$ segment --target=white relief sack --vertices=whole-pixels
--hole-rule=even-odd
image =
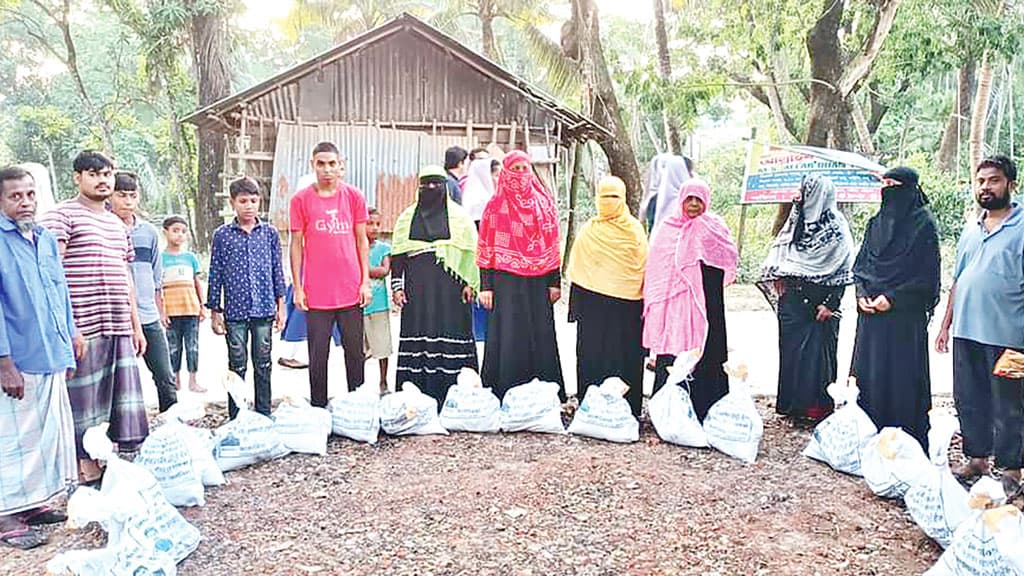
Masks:
[[[968,504],[968,492],[953,475],[949,467],[948,452],[952,438],[959,426],[957,418],[944,409],[934,409],[929,413],[930,421],[930,429],[928,434],[930,459],[932,464],[931,471],[924,475],[921,482],[909,488],[904,497],[908,512],[919,527],[930,537],[944,548],[948,547],[958,526],[969,517],[971,511]]]
[[[726,371],[729,376],[729,393],[713,405],[709,410],[703,425],[710,446],[726,454],[751,464],[755,462],[764,430],[763,421],[752,398],[750,388],[746,382],[748,374],[746,365],[741,362],[735,365],[727,364]]]
[[[969,505],[972,510],[970,516],[957,527],[950,544],[933,567],[926,572],[924,576],[1024,576],[1021,566],[1024,560],[1021,556],[1024,551],[1024,526],[1019,509],[1013,506],[1005,506],[1006,496],[999,482],[987,476],[977,481],[969,493]]]
[[[884,498],[902,498],[910,488],[923,481],[925,476],[932,470],[932,466],[918,441],[900,428],[886,427],[873,437],[867,440],[861,447],[861,471],[865,481],[874,494]]]
[[[501,411],[500,402],[490,388],[484,388],[478,374],[470,368],[463,368],[457,378],[457,383],[449,388],[440,415],[441,425],[449,431],[459,431],[489,433],[499,432],[501,428]]]
[[[816,425],[803,455],[809,458],[823,462],[838,471],[856,476],[861,476],[861,446],[878,432],[877,427],[857,402],[859,391],[855,379],[851,378],[848,385],[833,384],[828,387],[827,392],[832,397],[836,407],[836,411]]]
[[[519,432],[530,431],[534,432],[564,434],[565,429],[561,419],[561,403],[558,396],[559,384],[535,379],[530,382],[513,387],[506,392],[502,402],[502,430],[506,432]]]
[[[639,440],[639,422],[633,415],[628,402],[624,397],[629,387],[624,381],[616,377],[606,378],[602,385],[589,387],[582,402],[579,406],[568,429],[568,433],[621,443],[631,443]]]
[[[282,457],[289,453],[275,427],[274,422],[268,417],[249,409],[241,391],[245,381],[230,371],[225,379],[225,385],[239,409],[236,418],[217,428],[214,432],[214,444],[213,451],[215,460],[222,471],[235,470],[249,465]]]
[[[108,534],[107,544],[103,549],[74,551],[58,554],[46,566],[50,574],[91,576],[101,574],[116,576],[132,576],[143,573],[173,576],[176,572],[176,565],[198,547],[200,536],[199,530],[186,521],[166,499],[156,479],[144,467],[122,460],[114,453],[113,446],[107,435],[108,423],[86,430],[82,443],[90,457],[107,463],[101,490],[81,486],[68,501],[68,526],[73,529],[95,521],[99,523]]]
[[[367,382],[360,386],[355,390],[334,398],[328,403],[328,408],[331,413],[332,431],[335,435],[346,437],[353,440],[373,444],[377,442],[380,430],[380,405],[381,401],[379,389],[376,384]]]
[[[421,392],[414,384],[407,382],[402,385],[402,391],[384,396],[380,401],[380,413],[381,427],[385,433],[392,435],[415,435],[448,434],[447,430],[441,425],[438,415],[437,401],[432,397]]]
[[[689,381],[692,371],[701,358],[700,350],[692,350],[678,356],[669,370],[668,378],[660,390],[652,396],[648,403],[648,413],[651,422],[661,440],[673,444],[701,448],[708,447],[707,435],[695,412],[690,394],[684,386]]]
[[[311,406],[304,398],[286,397],[271,416],[278,434],[284,446],[291,452],[324,456],[327,451],[327,441],[332,429],[332,414],[325,409]]]

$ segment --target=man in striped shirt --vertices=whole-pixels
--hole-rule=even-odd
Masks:
[[[83,151],[74,160],[74,181],[80,191],[76,197],[62,203],[44,216],[42,223],[57,239],[67,279],[76,327],[85,341],[74,376],[67,382],[75,423],[75,433],[82,480],[88,482],[98,479],[99,469],[83,450],[81,440],[86,429],[104,422],[110,422],[109,434],[122,453],[133,452],[149,433],[136,358],[145,352],[146,342],[139,318],[130,264],[134,256],[129,233],[116,215],[107,210],[107,202],[114,191],[114,164],[108,157],[96,151]]]

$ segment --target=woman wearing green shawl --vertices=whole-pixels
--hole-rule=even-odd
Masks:
[[[477,354],[473,331],[471,304],[479,287],[479,271],[475,263],[476,229],[468,214],[446,194],[446,178],[443,168],[430,166],[421,169],[417,202],[403,211],[396,222],[391,255],[393,302],[402,310],[396,383],[411,382],[443,405],[448,387],[455,383],[457,375],[464,366],[478,371]]]

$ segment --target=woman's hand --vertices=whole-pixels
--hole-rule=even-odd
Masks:
[[[548,287],[549,300],[552,305],[559,300],[561,296],[561,289],[557,287]]]
[[[833,311],[829,308],[823,304],[817,306],[816,311],[816,320],[819,322],[824,322],[830,319],[833,315]]]
[[[479,302],[484,309],[488,310],[493,310],[493,291],[489,290],[484,290],[479,293],[478,298]]]
[[[392,295],[392,299],[396,307],[401,308],[407,303],[407,299],[404,290],[395,290]]]

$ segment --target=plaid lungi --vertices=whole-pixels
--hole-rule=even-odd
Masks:
[[[148,436],[148,424],[136,358],[131,336],[100,336],[87,340],[87,348],[83,358],[79,360],[75,374],[68,382],[68,392],[74,416],[75,439],[78,458],[85,459],[90,458],[82,447],[82,438],[86,429],[106,422],[110,424],[108,433],[112,441],[117,442],[120,451],[132,451]]]
[[[0,392],[0,516],[10,515],[42,506],[55,497],[65,493],[77,479],[77,464],[73,440],[74,424],[63,372],[57,374],[45,375],[22,374],[25,383],[24,398],[19,401]]]

